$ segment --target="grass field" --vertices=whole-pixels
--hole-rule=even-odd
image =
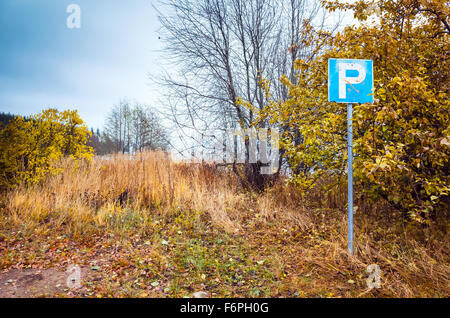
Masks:
[[[373,204],[360,200],[355,216],[356,256],[349,256],[347,250],[346,187],[325,193],[316,192],[302,193],[282,182],[262,193],[244,191],[229,173],[204,163],[173,162],[164,152],[145,152],[132,159],[125,155],[117,155],[108,159],[94,158],[90,163],[65,160],[61,163],[63,173],[50,177],[41,185],[17,188],[4,193],[0,201],[0,275],[1,289],[17,283],[15,296],[24,295],[17,288],[25,288],[35,296],[64,297],[190,297],[201,290],[211,297],[450,297],[450,280],[448,223],[446,219],[426,228],[403,221],[401,215],[382,202]],[[47,277],[62,275],[71,263],[82,267],[82,288],[70,289],[59,282],[55,288],[31,288],[32,283],[20,285],[14,278],[17,273],[42,273],[37,280],[49,280],[47,285],[56,283]],[[381,270],[381,288],[368,289],[366,281],[369,275],[366,269],[369,264],[377,264]]]

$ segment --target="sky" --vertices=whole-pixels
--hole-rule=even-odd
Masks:
[[[152,6],[153,0],[0,0],[0,112],[24,115],[37,113],[46,108],[55,107],[60,110],[69,109],[76,109],[89,127],[102,129],[106,115],[112,106],[124,98],[157,107],[156,103],[158,98],[155,85],[148,78],[148,74],[156,74],[161,64],[157,61],[161,55],[162,44],[158,37],[159,24],[156,11]],[[65,12],[70,4],[78,4],[81,10],[81,28],[68,28],[66,22],[71,13]]]

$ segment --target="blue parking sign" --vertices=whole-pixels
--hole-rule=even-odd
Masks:
[[[328,99],[331,102],[346,103],[373,103],[373,64],[372,60],[348,59],[328,59]]]

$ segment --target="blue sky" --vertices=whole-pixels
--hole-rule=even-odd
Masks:
[[[10,112],[15,114],[28,115],[49,107],[55,107],[59,109],[77,109],[89,127],[102,128],[105,116],[109,109],[121,99],[126,98],[154,106],[158,98],[156,91],[148,78],[149,73],[154,74],[158,72],[161,43],[158,37],[159,22],[151,0],[0,0],[0,112]],[[67,18],[70,14],[66,12],[67,5],[74,3],[81,6],[81,29],[69,29],[66,25]]]

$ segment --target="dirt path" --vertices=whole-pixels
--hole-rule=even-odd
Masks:
[[[63,297],[78,296],[82,295],[86,292],[86,288],[82,285],[77,289],[75,280],[71,289],[68,283],[68,278],[73,277],[74,272],[68,272],[53,268],[51,269],[11,269],[0,273],[0,298],[45,297]],[[80,277],[84,280],[96,280],[100,279],[88,267],[80,268]]]

